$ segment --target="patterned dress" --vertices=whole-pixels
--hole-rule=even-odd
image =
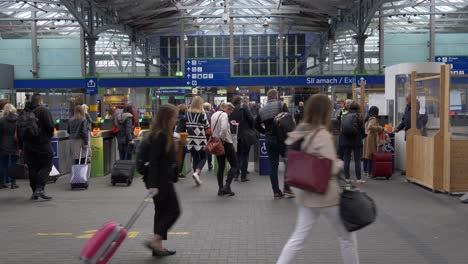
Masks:
[[[205,113],[203,112],[199,113],[187,112],[185,116],[185,122],[183,120],[182,123],[185,123],[185,131],[188,133],[188,142],[187,146],[188,150],[194,149],[198,151],[204,150],[204,148],[206,145],[207,141],[205,133],[205,129],[209,128],[209,124]]]

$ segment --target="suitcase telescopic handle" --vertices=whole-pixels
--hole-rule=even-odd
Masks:
[[[129,220],[124,227],[124,229],[128,231],[134,224],[141,215],[148,204],[149,203],[148,199],[153,198],[156,194],[152,192],[149,192],[145,197]]]

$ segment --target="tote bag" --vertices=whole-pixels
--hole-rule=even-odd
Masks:
[[[286,183],[291,186],[307,191],[319,193],[324,193],[327,191],[329,182],[332,172],[332,160],[328,159],[304,152],[305,151],[300,150],[303,140],[298,141],[294,147],[288,150],[286,169]],[[318,129],[310,139],[309,144],[311,143],[320,129]]]

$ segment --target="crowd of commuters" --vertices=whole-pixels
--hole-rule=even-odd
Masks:
[[[329,130],[332,104],[326,95],[313,95],[304,103],[300,102],[292,115],[297,124],[296,128],[285,137],[282,133],[276,119],[279,114],[289,112],[288,106],[279,100],[278,92],[272,89],[267,92],[267,101],[263,107],[242,97],[234,97],[231,102],[223,103],[214,111],[211,105],[198,96],[193,97],[190,106],[165,104],[160,107],[145,139],[152,146],[149,155],[149,169],[144,178],[146,187],[152,193],[155,207],[153,237],[145,243],[154,256],[168,256],[176,253],[162,246],[169,230],[179,218],[181,211],[174,183],[184,176],[181,167],[177,165],[177,143],[173,133],[187,133],[188,140],[184,152],[189,152],[192,162],[191,175],[197,187],[202,184],[202,172],[208,162],[208,171],[213,169],[213,156],[204,152],[210,137],[220,139],[224,148],[224,153],[216,156],[218,189],[218,196],[234,196],[232,185],[233,180],[249,181],[248,159],[251,146],[257,141],[260,133],[265,134],[265,145],[271,166],[270,181],[274,199],[296,197],[298,212],[296,228],[282,250],[277,263],[292,263],[295,256],[303,246],[305,239],[320,215],[324,214],[337,233],[344,263],[359,263],[356,236],[346,230],[340,222],[339,207],[339,195],[341,191],[336,177],[343,169],[346,180],[351,181],[350,165],[353,155],[357,182],[363,184],[360,159],[364,161],[364,173],[370,173],[372,153],[378,151],[378,137],[384,130],[377,121],[379,109],[372,105],[365,118],[361,113],[360,105],[348,99],[338,117],[342,125],[351,124],[351,132],[342,131],[338,139],[338,155],[332,135]],[[12,105],[0,102],[0,156],[2,164],[0,179],[0,188],[5,188],[9,182],[11,188],[17,188],[16,182],[7,180],[7,168],[23,155],[29,169],[29,176],[32,193],[31,199],[52,199],[45,192],[45,184],[52,167],[53,153],[50,140],[54,133],[54,124],[51,114],[44,106],[40,95],[33,95],[20,116]],[[285,182],[281,190],[278,170],[280,157],[286,158],[288,148],[300,141],[301,151],[332,160],[332,172],[327,191],[322,194],[298,189],[294,192]],[[113,112],[108,112],[109,119],[114,118],[120,159],[130,159],[135,147],[133,130],[137,121],[133,106],[124,103]],[[76,105],[67,129],[71,141],[70,153],[76,164],[85,162],[81,153],[89,147],[89,134],[92,121],[88,114],[86,105]],[[24,131],[24,120],[32,116],[37,119],[38,134],[33,137]],[[409,116],[405,115],[404,120],[396,132],[407,128]],[[225,180],[226,162],[230,167]]]

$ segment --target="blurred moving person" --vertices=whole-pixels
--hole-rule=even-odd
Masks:
[[[177,107],[167,104],[160,107],[152,124],[149,134],[147,138],[151,144],[148,174],[144,176],[145,185],[149,192],[158,194],[153,197],[154,206],[155,210],[153,231],[154,235],[151,240],[145,242],[145,246],[152,250],[152,255],[159,257],[174,255],[177,252],[169,250],[163,247],[162,241],[167,239],[168,230],[172,227],[179,217],[181,213],[178,198],[173,183],[177,181],[176,148],[176,144],[173,137],[173,133],[177,122]]]
[[[15,136],[17,125],[18,116],[16,108],[11,104],[6,104],[3,109],[3,116],[0,120],[0,166],[0,189],[4,188],[8,188],[8,170],[12,165],[16,163],[20,154],[19,148]],[[15,178],[11,178],[10,186],[12,190],[13,189],[18,188]]]
[[[123,113],[117,116],[118,126],[119,130],[117,135],[118,145],[120,160],[131,160],[131,157],[134,145],[134,120],[136,117],[132,113],[134,108],[130,105],[128,105],[123,109]]]
[[[298,207],[298,216],[295,229],[293,233],[284,247],[276,264],[284,264],[293,263],[295,257],[303,247],[306,239],[313,226],[317,221],[320,215],[325,215],[328,221],[336,232],[338,236],[343,260],[344,264],[359,264],[359,259],[357,249],[357,243],[355,233],[351,233],[346,230],[340,217],[339,206],[340,189],[335,175],[339,173],[343,166],[342,161],[337,158],[332,134],[328,130],[330,121],[331,107],[331,103],[329,99],[326,95],[313,95],[306,102],[303,122],[297,128],[289,137],[286,141],[286,145],[292,145],[300,140],[304,140],[301,146],[302,151],[329,159],[333,161],[332,172],[327,191],[323,194],[315,193],[302,190],[298,190],[296,200]]]
[[[87,122],[85,118],[84,107],[76,105],[74,110],[74,114],[72,118],[68,121],[67,133],[69,134],[70,144],[70,154],[72,158],[75,162],[75,164],[86,164],[86,157],[84,157],[87,149],[89,140],[88,133]],[[81,161],[80,158],[80,153],[81,155]]]

